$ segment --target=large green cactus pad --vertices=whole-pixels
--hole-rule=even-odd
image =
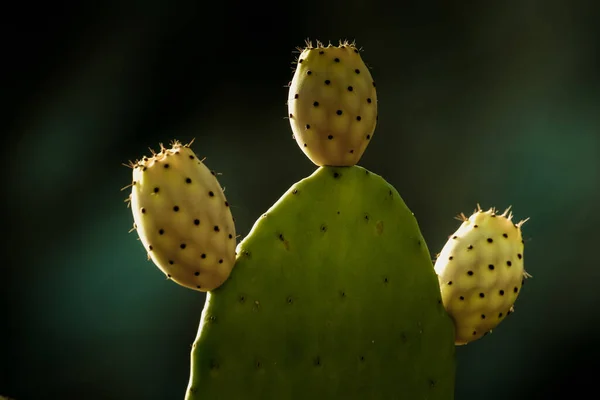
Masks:
[[[296,184],[256,222],[249,235],[239,244],[236,264],[229,279],[224,285],[208,294],[197,337],[192,350],[191,376],[186,396],[188,400],[209,399],[452,399],[454,394],[455,353],[453,324],[442,306],[440,291],[429,253],[415,218],[395,189],[381,177],[361,167],[322,167]]]

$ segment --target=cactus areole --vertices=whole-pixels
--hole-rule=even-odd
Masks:
[[[395,188],[381,176],[357,165],[374,133],[377,119],[377,100],[374,82],[354,43],[342,42],[338,46],[310,45],[301,50],[289,91],[288,110],[293,136],[303,152],[318,168],[309,176],[292,185],[258,220],[237,247],[234,220],[218,180],[190,148],[179,143],[134,163],[130,200],[136,229],[149,258],[171,280],[187,288],[208,292],[196,338],[192,346],[189,380],[185,400],[240,399],[409,399],[450,400],[454,399],[456,345],[479,339],[512,311],[524,277],[521,224],[511,222],[512,214],[477,211],[451,236],[434,265],[416,219]]]

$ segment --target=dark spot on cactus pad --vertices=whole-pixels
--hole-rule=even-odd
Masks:
[[[196,276],[199,276],[201,274],[199,273],[201,272],[198,271],[194,272],[195,277]]]
[[[481,317],[483,319],[487,318],[486,317],[485,314],[482,314]]]
[[[213,170],[210,171],[213,176],[216,176],[216,172]]]
[[[307,130],[310,129],[310,125],[309,124],[305,124],[307,125],[305,126]]]
[[[314,107],[318,107],[319,106],[319,102],[317,101],[316,100],[313,104]]]
[[[333,177],[335,178],[337,178],[341,175],[337,172],[334,172]]]
[[[174,262],[173,260],[169,260],[168,262],[171,266],[172,264],[173,266]]]
[[[132,184],[134,186],[138,183],[135,181],[133,181]]]
[[[220,230],[219,226],[215,225],[213,229],[214,229],[215,232],[219,232]]]
[[[337,110],[336,113],[339,117],[340,116],[343,114],[342,110]]]
[[[159,229],[159,235],[163,235],[164,233],[164,229]]]
[[[368,104],[372,103],[372,99],[371,98],[367,98],[367,103],[370,103]]]
[[[490,270],[494,270],[494,268],[495,268],[493,264],[489,264],[491,265],[488,265],[488,267]]]
[[[336,215],[340,215],[340,211],[335,212],[338,214]]]
[[[197,289],[201,289],[201,285],[197,285],[197,287],[196,285]]]
[[[327,227],[324,223],[323,225],[321,225],[320,230],[321,232],[325,232],[327,231]]]
[[[340,62],[340,59],[339,58],[335,58],[334,61],[336,62]]]
[[[507,261],[506,263],[508,267],[509,265],[509,268],[512,264],[512,262],[511,261]]]
[[[332,82],[328,79],[324,81],[325,85],[328,85]]]
[[[299,98],[299,94],[295,94],[294,97],[294,99],[298,99]]]
[[[464,296],[460,296],[459,298],[462,302],[464,300]]]
[[[455,235],[455,236],[452,237],[452,239],[456,239],[459,237]]]
[[[468,250],[472,250],[473,249],[473,245],[469,245],[467,248]]]
[[[291,112],[289,115],[290,120],[291,119],[293,119],[293,115]]]
[[[368,221],[369,221],[370,218],[368,214],[365,214],[364,217],[365,220]]]
[[[357,74],[360,74],[360,70],[359,69],[355,69],[355,71],[353,71]]]
[[[508,237],[507,233],[503,233],[503,235],[501,235],[505,238],[509,238]]]
[[[479,297],[482,298],[486,297],[485,296],[485,294],[483,293],[479,293]]]
[[[525,243],[523,239],[521,242],[523,245]]]
[[[238,300],[240,303],[244,303],[246,299],[245,297],[246,296],[242,294],[242,296],[241,294],[238,298]]]
[[[169,274],[167,274],[167,278],[170,279],[172,276]]]
[[[373,87],[376,87],[376,83],[373,81],[372,83]]]
[[[352,149],[349,151],[352,155],[354,152],[354,150]]]
[[[143,167],[142,171],[146,171],[147,169],[147,167]]]
[[[142,207],[140,211],[141,211],[142,215],[143,214],[146,212],[145,208]]]
[[[228,201],[225,201],[224,203],[225,207],[229,207],[229,205]]]
[[[474,274],[474,272],[473,271],[469,271],[466,273],[470,276],[473,276]]]
[[[453,260],[453,256],[449,256],[449,260]]]
[[[340,292],[340,297],[343,298],[345,298],[346,297],[346,293],[343,291]]]
[[[516,293],[518,292],[518,287],[514,287],[514,291],[513,289],[514,293]]]
[[[499,295],[503,296],[504,294],[504,290],[499,290]]]
[[[307,147],[307,143],[304,143],[304,147]]]
[[[362,363],[363,362],[365,361],[365,357],[364,356],[360,356],[359,359]]]
[[[320,52],[319,50],[319,55],[323,55],[324,53],[324,52],[322,49]]]
[[[328,135],[328,139],[331,140],[333,139],[333,135]]]
[[[315,357],[313,361],[314,365],[318,367],[321,366],[321,360],[319,356]]]
[[[193,160],[195,157],[194,155],[189,155],[189,158]]]
[[[186,247],[186,245],[187,244],[184,243],[180,244],[180,248],[183,249],[187,248]]]
[[[473,331],[473,334],[474,336],[478,334],[477,333],[476,331]]]
[[[199,219],[195,219],[194,222],[195,225],[199,225],[200,224],[200,220]]]
[[[356,49],[354,49],[354,52],[358,54],[360,52]]]
[[[179,210],[179,206],[174,206],[173,209],[173,211],[178,212]]]
[[[230,233],[228,236],[229,239],[232,239],[233,237],[232,233],[231,235]]]
[[[429,382],[429,384],[430,388],[434,388],[436,385],[437,384],[435,380],[430,379]]]
[[[202,253],[201,256],[202,259],[205,259],[206,258],[206,254],[204,253]]]
[[[153,250],[153,246],[151,245],[149,245],[149,251],[152,251]]]
[[[299,58],[298,63],[302,63],[304,60],[305,59],[300,59]]]
[[[357,121],[361,121],[362,117],[361,116],[357,116],[356,119]]]
[[[220,264],[221,264],[225,261],[223,259],[219,259],[218,262]]]
[[[308,70],[307,73],[307,75],[311,75],[312,73],[312,71]]]
[[[493,241],[493,239],[491,238],[487,238],[487,242],[490,243],[494,242]]]
[[[191,184],[192,181],[191,178],[187,177],[185,181],[187,182],[185,183]]]
[[[454,283],[452,281],[448,281],[447,285],[451,285]]]
[[[169,168],[169,164],[167,162],[164,166],[165,169],[168,169]]]
[[[208,192],[209,197],[213,197],[214,195],[215,194],[211,191]]]
[[[293,302],[293,298],[290,296],[288,296],[286,300],[287,304],[292,304]]]
[[[209,364],[209,368],[212,370],[216,370],[219,369],[219,364],[215,361],[217,360],[210,360]]]
[[[255,363],[255,365],[256,369],[260,369],[262,366],[262,364],[260,360],[256,360]]]
[[[500,318],[504,317],[503,316],[503,314],[501,311],[498,316]]]
[[[353,87],[352,86],[348,86],[347,89],[349,91],[353,91]]]
[[[389,283],[389,278],[388,277],[384,277],[384,283]]]
[[[298,193],[298,190],[297,189],[293,189],[292,194],[294,194],[294,195]]]
[[[478,227],[477,223],[475,226],[474,224],[474,228],[478,228]]]
[[[369,133],[366,137],[367,141],[368,140],[372,137],[371,136]]]
[[[518,259],[522,259],[522,254],[518,253],[517,255]]]
[[[284,241],[284,237],[283,234],[279,234],[279,239],[280,241]]]
[[[154,193],[158,193],[159,192],[159,188],[157,187],[156,187],[153,189]]]

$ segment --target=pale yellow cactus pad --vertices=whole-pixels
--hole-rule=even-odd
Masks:
[[[493,208],[483,212],[480,207],[468,218],[461,213],[460,218],[463,222],[459,228],[448,240],[435,262],[435,270],[438,275],[444,306],[455,322],[456,332],[455,341],[457,345],[465,344],[480,338],[498,325],[508,315],[514,311],[513,306],[520,292],[524,279],[529,276],[524,269],[524,243],[520,227],[525,221],[514,223],[508,209],[501,215]]]
[[[289,90],[288,103],[289,118],[294,137],[301,149],[312,162],[319,166],[351,166],[357,164],[373,136],[377,121],[377,97],[375,83],[368,68],[362,60],[359,49],[352,43],[342,42],[337,46],[324,46],[319,42],[315,48],[310,43],[301,51]]]
[[[161,151],[130,164],[133,169],[133,181],[131,185],[130,203],[134,219],[134,227],[151,260],[171,280],[185,287],[200,291],[208,291],[219,287],[229,276],[235,261],[236,232],[230,208],[222,189],[214,174],[194,153],[189,146],[175,142],[169,150],[161,145]]]

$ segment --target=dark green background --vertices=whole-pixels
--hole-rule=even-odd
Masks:
[[[517,219],[532,217],[524,227],[526,268],[532,275],[516,305],[516,312],[489,337],[458,349],[457,400],[494,399],[573,398],[581,389],[594,388],[600,355],[596,338],[600,323],[600,264],[598,260],[600,187],[600,7],[593,1],[424,2],[350,1],[325,2],[247,3],[219,2],[199,4],[187,1],[105,2],[102,6],[16,3],[16,11],[3,11],[2,64],[8,70],[2,75],[5,211],[3,266],[0,393],[18,399],[182,399],[188,379],[189,357],[205,296],[170,283],[146,257],[135,233],[127,234],[133,222],[120,188],[129,184],[131,171],[120,164],[142,156],[161,142],[196,139],[193,149],[219,172],[243,238],[254,222],[286,189],[315,169],[292,139],[286,115],[286,85],[292,75],[293,49],[308,37],[321,40],[356,39],[378,85],[379,125],[360,165],[380,174],[396,187],[416,215],[432,253],[440,250],[449,234],[459,226],[453,215],[472,211],[478,201],[483,207],[512,205]]]

